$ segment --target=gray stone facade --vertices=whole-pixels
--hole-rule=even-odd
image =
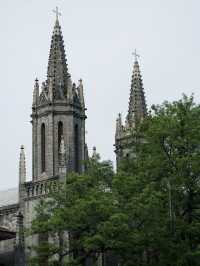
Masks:
[[[16,243],[22,243],[18,239],[22,239],[22,230],[17,225],[17,221],[20,212],[24,218],[24,227],[29,228],[35,215],[35,207],[41,198],[47,197],[50,190],[55,188],[57,183],[70,172],[74,171],[80,173],[84,171],[84,164],[87,153],[87,146],[85,142],[85,118],[86,120],[82,80],[79,80],[79,84],[72,83],[71,76],[68,72],[67,62],[65,56],[64,43],[61,30],[58,19],[56,21],[52,36],[47,75],[47,79],[40,87],[38,79],[36,79],[33,92],[33,101],[31,118],[32,130],[32,181],[26,182],[26,167],[24,147],[21,147],[19,169],[19,179],[18,198],[16,204],[0,207],[0,227],[4,227],[16,233],[16,240],[0,241],[0,259],[2,254],[6,254],[15,250],[17,255],[23,247],[27,257],[31,255],[29,249],[30,246],[37,243],[37,237],[26,237],[24,247]],[[15,265],[20,265],[15,261]]]
[[[130,93],[129,102],[128,113],[126,119],[125,124],[123,124],[121,114],[118,115],[116,122],[115,145],[115,151],[116,155],[117,167],[119,167],[120,163],[123,159],[127,159],[135,156],[135,150],[134,143],[135,141],[134,136],[135,130],[137,126],[147,115],[147,110],[142,78],[140,71],[139,64],[137,58],[137,54],[135,53],[136,56],[135,59],[132,76]]]
[[[88,158],[88,153],[87,146],[85,142],[85,125],[86,113],[82,80],[79,80],[79,84],[72,83],[71,76],[68,71],[67,61],[65,55],[64,43],[60,25],[57,17],[53,32],[50,50],[47,73],[47,80],[40,85],[36,78],[33,93],[33,99],[31,119],[32,129],[32,181],[26,182],[26,163],[24,147],[21,146],[19,166],[19,182],[17,199],[15,203],[0,207],[0,227],[5,228],[16,234],[16,238],[0,241],[0,265],[9,266],[25,266],[25,254],[27,259],[33,255],[30,248],[38,243],[38,236],[34,236],[24,237],[24,229],[29,229],[35,216],[35,208],[41,199],[47,198],[50,191],[55,189],[59,181],[62,181],[66,174],[72,171],[80,173],[84,172],[84,163]],[[116,153],[119,158],[121,155],[121,147],[123,138],[127,141],[126,135],[128,131],[125,131],[119,119],[118,121],[116,139]],[[117,260],[110,254],[103,255],[99,259],[99,266],[118,265]],[[96,149],[94,149],[93,158],[97,158]],[[12,260],[4,260],[9,256]],[[88,266],[93,263],[88,260]],[[123,153],[127,151],[123,148]],[[129,123],[134,120],[130,119]]]
[[[59,139],[61,139],[59,131],[59,124],[62,124],[62,136],[64,140],[66,153],[66,165],[67,171],[73,171],[80,172],[84,171],[85,149],[85,118],[86,120],[82,79],[77,87],[75,83],[72,83],[71,76],[68,72],[67,62],[65,56],[64,44],[61,29],[57,18],[54,28],[51,43],[49,58],[47,78],[42,84],[40,93],[38,80],[35,81],[33,96],[32,117],[33,147],[33,180],[38,180],[45,177],[47,178],[57,176],[59,172],[59,152],[60,146]],[[41,132],[42,124],[45,128],[45,156],[42,150],[43,148]],[[42,163],[45,164],[45,169],[43,169]],[[45,163],[41,162],[45,159]]]

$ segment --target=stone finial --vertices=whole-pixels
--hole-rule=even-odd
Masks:
[[[49,96],[48,94],[50,102],[53,102],[53,79],[51,76],[49,79]]]
[[[96,161],[100,160],[99,159],[99,155],[98,155],[96,147],[94,145],[93,150],[92,159]]]
[[[69,78],[67,84],[67,98],[70,102],[73,101],[73,88],[72,90],[73,86],[71,78]]]
[[[26,163],[25,154],[24,147],[22,144],[20,154],[19,169],[19,184],[22,184],[26,182]]]
[[[73,96],[72,100],[74,100],[77,96],[78,98],[78,92],[77,87],[75,81],[72,85],[72,96]]]
[[[39,82],[37,78],[36,77],[35,81],[33,93],[33,106],[37,105],[38,104],[39,96]]]
[[[78,94],[80,101],[82,107],[85,108],[84,94],[83,91],[83,82],[81,78],[79,81],[78,90]]]
[[[121,137],[122,129],[122,122],[121,113],[119,113],[117,118],[116,121],[116,129],[115,138],[117,139]]]

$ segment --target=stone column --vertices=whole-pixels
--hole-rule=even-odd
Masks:
[[[20,211],[17,215],[17,224],[16,228],[17,228],[16,236],[15,253],[15,262],[14,266],[24,266],[26,265],[25,260],[25,253],[24,236],[24,231],[23,220],[23,216]]]

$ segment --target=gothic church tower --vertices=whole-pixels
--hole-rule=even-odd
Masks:
[[[135,51],[135,59],[133,69],[131,84],[128,113],[126,118],[125,125],[123,125],[122,120],[121,114],[119,114],[116,123],[115,145],[115,149],[117,164],[118,167],[121,160],[125,158],[130,158],[134,156],[133,134],[137,124],[147,116],[147,110],[142,78],[139,65],[137,58],[138,56]]]
[[[57,15],[52,37],[48,65],[47,78],[45,82],[43,82],[40,89],[38,80],[36,79],[33,93],[32,118],[32,170],[33,182],[45,178],[50,178],[66,172],[73,171],[80,172],[84,171],[85,149],[85,118],[86,120],[82,79],[77,87],[75,83],[72,83],[71,76],[69,73],[65,52],[64,43],[61,29]]]
[[[33,92],[32,115],[31,113],[32,123],[32,181],[26,180],[26,163],[24,146],[21,146],[19,166],[19,176],[18,199],[16,203],[7,205],[0,208],[0,226],[6,228],[9,224],[9,231],[16,232],[16,240],[14,245],[12,240],[5,245],[9,247],[9,253],[13,247],[13,252],[17,252],[16,258],[20,259],[19,266],[25,265],[24,259],[26,254],[27,258],[36,254],[29,248],[37,245],[39,240],[39,235],[24,235],[24,228],[29,229],[36,214],[35,208],[43,197],[44,200],[49,193],[54,190],[57,186],[58,181],[63,181],[67,173],[74,171],[80,173],[84,171],[84,162],[87,156],[85,140],[85,118],[86,120],[82,80],[80,80],[78,86],[72,82],[69,72],[66,58],[63,38],[58,18],[58,10],[56,10],[57,17],[53,31],[49,56],[47,75],[46,81],[39,85],[39,81],[36,78]],[[0,253],[4,252],[8,258],[6,247],[0,245]],[[12,256],[10,256],[9,260],[12,260]],[[13,265],[12,263],[7,265]]]

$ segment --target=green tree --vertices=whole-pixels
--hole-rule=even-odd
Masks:
[[[118,242],[122,246],[121,255],[125,265],[133,265],[133,261],[138,265],[199,265],[200,255],[199,249],[200,239],[200,186],[200,106],[195,104],[192,97],[183,96],[181,100],[171,104],[166,102],[160,106],[153,106],[152,113],[137,129],[133,138],[135,141],[136,153],[134,159],[130,159],[122,164],[121,168],[114,180],[114,188],[121,213],[126,216],[129,239],[122,243]]]
[[[32,227],[31,234],[38,234],[42,236],[48,235],[48,237],[43,237],[38,246],[33,248],[38,252],[36,257],[31,259],[35,265],[42,265],[41,261],[48,260],[50,265],[83,265],[87,259],[93,260],[93,266],[98,257],[108,249],[104,237],[101,233],[103,225],[108,218],[113,212],[113,200],[111,190],[111,185],[113,174],[113,170],[111,162],[99,162],[99,160],[91,159],[87,164],[87,173],[80,175],[73,173],[67,176],[65,184],[58,184],[56,191],[50,194],[50,199],[41,202],[36,208],[36,216],[32,223]],[[47,241],[50,237],[56,241]],[[68,262],[65,260],[68,255]],[[68,232],[68,237],[65,233]]]
[[[37,215],[32,224],[32,234],[42,234],[40,244],[36,249],[38,255],[34,261],[40,265],[43,261],[47,260],[55,265],[64,265],[66,256],[70,255],[67,265],[84,265],[87,258],[91,259],[93,265],[100,254],[110,253],[118,258],[120,265],[127,266],[137,265],[142,266],[198,266],[200,259],[200,106],[195,104],[192,97],[183,96],[181,100],[171,103],[166,102],[159,106],[153,106],[151,114],[138,126],[133,134],[134,146],[134,156],[122,161],[120,169],[114,175],[111,163],[107,162],[100,163],[98,159],[91,159],[87,165],[87,172],[81,175],[71,174],[67,176],[65,184],[59,184],[56,193],[52,193],[51,199],[43,201],[37,208]],[[50,243],[47,240],[47,235],[58,240]],[[65,232],[69,232],[69,241],[66,237]]]

